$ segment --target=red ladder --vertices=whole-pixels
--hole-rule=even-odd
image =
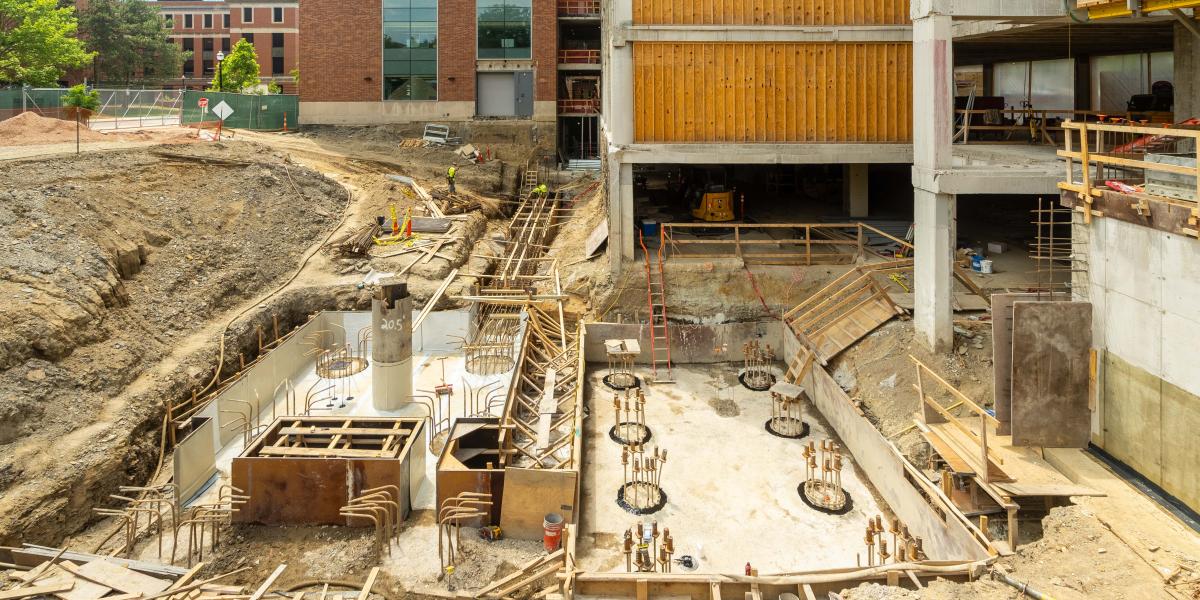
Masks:
[[[657,253],[657,268],[652,268],[650,255],[644,243],[643,233],[639,229],[639,243],[644,254],[648,305],[650,316],[651,349],[652,367],[655,383],[672,383],[670,336],[666,309],[662,251],[666,241],[660,238],[660,243]],[[666,378],[659,378],[660,365],[666,368]]]

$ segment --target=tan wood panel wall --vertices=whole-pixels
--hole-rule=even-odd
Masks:
[[[633,18],[635,24],[786,25],[832,26],[837,25],[892,25],[909,23],[909,0],[633,0]]]
[[[779,142],[810,143],[855,142],[896,143],[911,142],[911,43],[691,43],[639,42],[634,44],[635,139],[639,142]]]

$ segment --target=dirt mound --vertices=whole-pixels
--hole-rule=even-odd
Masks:
[[[169,397],[182,398],[211,375],[212,356],[203,356],[204,344],[186,345],[188,339],[292,272],[303,254],[336,223],[348,196],[341,186],[255,144],[189,146],[186,152],[222,158],[225,164],[207,164],[155,154],[160,147],[0,163],[0,310],[0,532],[0,543],[11,543],[30,533],[51,544],[90,517],[89,496],[133,480],[140,484],[154,460],[162,406]],[[182,346],[194,351],[192,364],[169,364],[166,358]],[[138,384],[139,375],[163,369],[171,376]],[[130,451],[145,452],[142,460],[125,456]],[[247,343],[256,333],[245,331]],[[56,453],[43,451],[55,443]]]
[[[0,146],[17,146],[69,142],[76,140],[76,125],[73,121],[44,117],[33,112],[26,112],[0,122]],[[106,139],[105,135],[80,126],[78,138],[82,141],[101,141]]]
[[[894,437],[898,447],[911,457],[924,441],[912,427],[914,415],[920,407],[916,390],[916,368],[909,356],[914,356],[962,392],[983,406],[991,406],[993,402],[993,388],[991,325],[989,321],[961,321],[956,325],[955,351],[949,354],[935,354],[928,352],[916,336],[912,320],[892,320],[874,331],[831,361],[828,370],[841,387],[853,398],[862,402],[868,415],[885,436]],[[943,400],[943,404],[952,404],[952,400]]]

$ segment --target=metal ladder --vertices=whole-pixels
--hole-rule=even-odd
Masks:
[[[662,250],[665,242],[661,238],[657,254],[657,268],[652,267],[649,253],[644,243],[644,237],[639,229],[639,243],[644,254],[647,285],[647,296],[650,315],[650,328],[652,369],[655,383],[673,383],[671,360],[670,335],[665,300],[665,279],[663,271]],[[659,375],[660,365],[666,369],[666,377],[662,379]]]
[[[538,184],[538,171],[534,170],[525,170],[522,185],[522,189],[523,195],[528,195]]]

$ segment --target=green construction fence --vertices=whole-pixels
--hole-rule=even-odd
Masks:
[[[286,129],[293,130],[298,127],[298,96],[273,94],[263,95],[212,92],[186,91],[183,97],[182,124],[187,125],[201,122],[212,123],[220,121],[213,111],[223,101],[233,110],[225,120],[224,127],[268,131]],[[208,104],[206,113],[199,105],[200,98],[207,98]]]

